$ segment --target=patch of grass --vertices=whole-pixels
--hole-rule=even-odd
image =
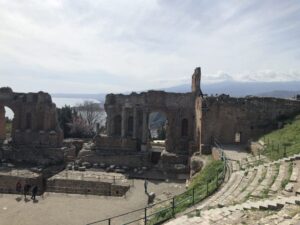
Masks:
[[[248,193],[245,198],[245,202],[246,201],[251,197],[251,193]]]
[[[241,191],[241,193],[245,191],[247,188],[247,186],[245,186]]]
[[[204,169],[197,174],[193,179],[190,184],[187,191],[181,194],[174,197],[174,210],[173,207],[173,203],[166,205],[165,204],[160,206],[152,213],[153,217],[148,219],[147,224],[159,224],[173,217],[173,213],[175,214],[183,211],[194,204],[199,202],[212,193],[218,188],[217,184],[222,177],[220,177],[222,172],[224,168],[224,161],[211,161],[206,165]]]
[[[209,163],[208,163],[206,167],[195,176],[194,177],[191,182],[188,188],[191,189],[192,189],[195,187],[200,185],[201,184],[207,184],[205,183],[210,182],[213,180],[217,177],[217,173],[219,175],[223,170],[224,166],[224,162],[217,160],[216,161],[212,161]]]
[[[280,165],[278,164],[276,164],[275,167],[275,173],[272,177],[271,184],[270,182],[270,187],[273,185],[279,173],[279,169]]]
[[[259,185],[265,178],[267,173],[267,168],[263,173],[261,177],[258,181]]]
[[[288,156],[300,153],[300,115],[297,116],[291,119],[286,120],[285,119],[283,128],[274,131],[261,137],[260,140],[261,140],[268,145],[262,153],[268,157],[272,160],[277,160],[284,157],[286,152],[286,156]]]
[[[6,121],[5,126],[5,131],[7,136],[10,136],[11,135],[12,127],[12,122],[10,121]]]
[[[281,183],[282,190],[283,189],[284,189],[287,184],[288,184],[292,173],[293,168],[293,164],[291,161],[289,164],[288,173],[286,177]]]
[[[262,194],[262,198],[267,198],[268,197],[269,189],[270,188],[265,188],[264,190],[263,188]]]

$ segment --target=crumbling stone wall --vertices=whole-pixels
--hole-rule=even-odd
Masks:
[[[25,183],[29,184],[32,186],[37,185],[38,187],[38,194],[44,193],[43,178],[42,174],[38,174],[30,171],[26,169],[12,169],[0,167],[0,193],[11,193],[18,194],[16,191],[16,185],[18,181],[20,181],[23,188]]]
[[[47,192],[67,193],[80,194],[88,194],[110,196],[121,196],[125,195],[130,188],[130,186],[126,179],[122,180],[113,180],[105,179],[101,178],[101,173],[97,174],[98,173],[92,173],[84,172],[86,173],[75,171],[63,171],[60,173],[55,175],[47,180]]]
[[[203,97],[202,102],[201,118],[201,143],[207,146],[212,144],[212,138],[215,137],[223,144],[228,144],[237,143],[239,138],[239,143],[247,143],[250,139],[254,139],[272,130],[276,129],[281,125],[281,121],[292,116],[300,113],[300,101],[294,100],[289,100],[273,98],[247,97],[249,98],[234,98],[227,95],[222,95],[215,97]]]
[[[5,138],[5,106],[10,108],[14,113],[14,117],[12,127],[12,141],[15,146],[29,146],[52,147],[59,147],[62,145],[63,133],[58,124],[55,104],[52,101],[51,96],[47,93],[42,92],[34,93],[15,93],[9,88],[0,88],[0,142],[2,143]]]
[[[167,118],[166,133],[166,151],[173,153],[183,154],[188,155],[190,149],[194,147],[195,139],[194,131],[195,129],[195,98],[201,93],[200,86],[201,73],[200,68],[196,68],[195,72],[192,79],[192,92],[188,93],[169,93],[162,91],[153,91],[143,92],[139,94],[135,93],[131,93],[130,95],[117,94],[110,94],[106,96],[105,108],[107,115],[107,132],[109,137],[135,140],[136,144],[135,151],[147,151],[149,147],[149,130],[148,128],[149,114],[153,112],[159,112],[164,114]],[[101,142],[99,142],[97,146],[101,147]]]

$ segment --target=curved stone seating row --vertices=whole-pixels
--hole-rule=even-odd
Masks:
[[[286,162],[282,162],[280,165],[279,170],[279,172],[274,183],[273,184],[270,189],[271,192],[274,193],[278,192],[280,190],[282,181],[284,180],[286,173],[288,169],[288,164]]]
[[[263,193],[265,189],[266,191],[271,185],[273,181],[273,177],[275,177],[277,172],[275,165],[271,165],[267,166],[263,165],[266,169],[266,173],[264,179],[262,181],[255,190],[251,193],[251,197],[255,197],[258,198],[263,197]]]
[[[245,170],[240,170],[232,173],[228,182],[223,184],[219,191],[204,202],[197,206],[196,208],[201,211],[201,217],[190,218],[186,217],[183,219],[179,218],[174,221],[180,220],[182,222],[177,222],[173,224],[235,224],[229,222],[242,216],[243,216],[242,210],[254,209],[258,210],[265,209],[280,209],[286,204],[300,204],[300,196],[281,197],[284,195],[300,194],[300,182],[299,176],[300,162],[300,154],[298,154],[293,156],[284,158],[279,160],[254,166]],[[289,189],[291,186],[299,187],[299,190],[290,193],[283,190],[282,184],[286,183],[288,181],[285,190]],[[220,219],[223,223],[217,223]],[[264,200],[260,200],[263,196]],[[288,171],[291,169],[292,165],[292,171]]]
[[[277,210],[281,209],[290,205],[300,205],[300,196],[292,196],[288,197],[278,197],[272,200],[251,201],[247,201],[241,204],[221,208],[217,208],[200,211],[194,215],[188,216],[189,215],[182,216],[174,220],[167,223],[167,225],[197,224],[237,224],[244,215],[247,210],[265,210]],[[289,221],[285,220],[281,222],[290,222],[287,224],[295,224],[292,222],[299,222],[299,214],[296,218],[289,218]],[[268,224],[268,218],[270,221],[273,217],[269,218],[264,216],[260,219],[265,223],[262,224]],[[278,213],[283,214],[287,212],[283,210]]]
[[[244,176],[242,180],[238,185],[231,193],[227,193],[226,197],[223,199],[221,199],[220,203],[217,205],[223,206],[231,204],[237,200],[239,195],[243,192],[243,190],[247,188],[248,183],[252,181],[255,178],[257,171],[256,169],[252,169],[248,171],[246,171],[243,173],[247,175],[244,175]]]
[[[231,175],[229,180],[228,181],[216,194],[212,196],[202,203],[201,203],[199,207],[204,208],[208,206],[212,205],[212,203],[216,201],[228,191],[234,184],[238,183],[242,180],[243,176],[244,173],[241,171],[237,172],[235,172]]]

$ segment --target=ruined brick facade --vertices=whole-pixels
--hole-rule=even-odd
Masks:
[[[167,119],[166,150],[168,153],[172,153],[180,155],[190,155],[195,152],[201,152],[202,148],[206,147],[210,148],[213,143],[213,139],[216,139],[223,144],[244,144],[278,127],[283,120],[292,116],[300,113],[300,101],[296,99],[292,100],[269,98],[250,97],[244,98],[234,98],[227,95],[213,96],[211,97],[203,96],[200,86],[201,76],[201,68],[196,68],[192,78],[192,88],[190,93],[168,93],[161,91],[152,91],[144,92],[139,94],[135,93],[128,95],[117,95],[111,94],[106,97],[105,109],[107,113],[107,126],[108,136],[114,138],[127,139],[134,140],[137,151],[145,151],[149,150],[148,136],[148,123],[149,113],[156,111],[164,113]],[[188,127],[186,133],[183,131]]]
[[[151,91],[126,95],[120,94],[110,94],[106,96],[105,107],[107,115],[107,136],[97,135],[91,144],[84,146],[79,153],[77,159],[88,162],[131,167],[150,167],[158,163],[162,170],[175,168],[179,171],[186,171],[189,167],[189,160],[193,153],[202,151],[211,147],[215,138],[223,144],[244,144],[253,139],[280,126],[283,120],[300,113],[300,101],[271,98],[260,98],[256,97],[242,98],[234,98],[224,95],[211,97],[203,96],[200,86],[201,76],[201,68],[196,68],[192,77],[191,93],[169,93],[162,91]],[[12,109],[15,115],[12,130],[12,143],[14,148],[10,151],[2,151],[3,157],[18,160],[27,160],[44,164],[58,162],[63,159],[63,150],[61,149],[63,134],[58,124],[55,104],[53,104],[50,95],[42,92],[36,93],[15,93],[9,88],[0,88],[0,141],[5,140],[5,114],[4,107],[6,106]],[[166,116],[166,133],[165,150],[158,152],[153,149],[150,143],[149,132],[149,115],[153,112],[160,112]]]
[[[5,140],[5,106],[10,108],[14,113],[14,117],[12,127],[12,141],[15,146],[21,146],[60,147],[62,143],[63,135],[62,131],[58,124],[57,117],[56,107],[54,103],[52,103],[51,96],[47,93],[42,92],[36,93],[15,93],[9,88],[0,88],[0,141]]]
[[[205,97],[198,101],[202,101],[201,108],[202,115],[198,118],[201,125],[201,144],[208,146],[212,144],[212,139],[216,138],[223,144],[246,143],[251,139],[255,139],[268,132],[281,127],[282,121],[295,115],[300,114],[300,101],[296,100],[292,100],[273,98],[247,97],[249,98],[234,98],[227,95],[222,95],[214,97]]]

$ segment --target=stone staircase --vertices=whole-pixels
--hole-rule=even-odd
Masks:
[[[209,198],[197,205],[192,217],[185,215],[166,224],[208,224],[212,223],[223,224],[236,224],[232,221],[238,221],[239,218],[245,216],[245,210],[254,210],[259,211],[258,214],[263,214],[262,218],[255,218],[258,221],[263,218],[267,218],[266,212],[261,212],[264,210],[278,210],[276,211],[286,208],[291,204],[297,209],[299,209],[299,216],[300,214],[300,196],[296,196],[300,193],[300,176],[299,172],[300,168],[300,154],[298,154],[293,156],[284,158],[276,161],[259,164],[253,162],[253,166],[248,167],[244,170],[233,170],[233,171],[228,181],[222,185],[219,191]],[[224,223],[216,223],[219,219]],[[271,218],[275,218],[274,214]],[[290,218],[291,222],[294,218]],[[248,158],[247,160],[251,162]]]
[[[284,208],[288,209],[290,205],[298,206],[299,208],[300,202],[300,196],[293,196],[289,197],[279,197],[275,199],[271,200],[251,201],[247,201],[243,203],[235,205],[225,207],[221,208],[215,208],[202,211],[195,211],[194,214],[185,215],[167,223],[169,225],[201,224],[238,224],[236,223],[242,224],[243,218],[248,213],[245,211],[250,211],[250,213],[254,214],[257,210],[261,210],[266,213],[264,213],[264,217],[260,218],[261,219],[265,218],[268,213],[268,210],[276,211]],[[284,220],[285,224],[294,224],[291,222],[299,222],[300,214],[300,209],[295,216],[295,218],[289,215],[289,221]],[[254,217],[252,223],[251,223],[251,219],[247,218],[247,224],[255,224],[259,224],[258,220]],[[266,222],[261,224],[267,224],[267,220]],[[281,218],[278,215],[277,218]]]

